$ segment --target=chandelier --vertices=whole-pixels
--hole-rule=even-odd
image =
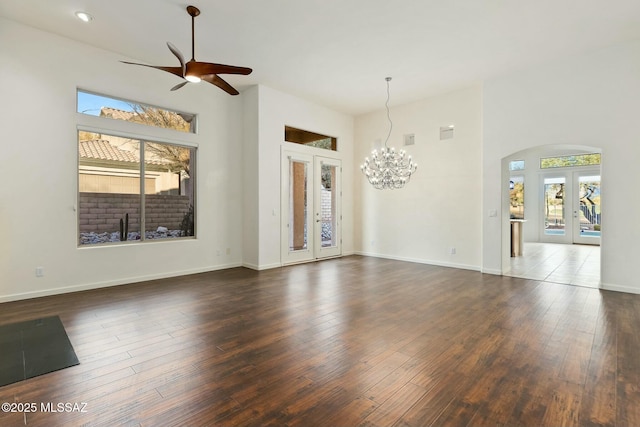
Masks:
[[[374,149],[371,154],[371,160],[367,156],[360,168],[372,186],[377,189],[398,189],[403,187],[410,180],[411,176],[417,170],[417,164],[413,162],[412,158],[402,149],[396,152],[394,147],[389,148],[387,144],[392,131],[393,126],[388,105],[390,96],[389,87],[389,82],[392,77],[386,77],[387,87],[387,99],[385,104],[389,125],[389,131],[384,144],[380,151]]]

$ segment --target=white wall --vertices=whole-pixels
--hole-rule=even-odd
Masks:
[[[584,55],[566,58],[489,81],[484,84],[483,187],[483,271],[500,274],[507,261],[503,248],[508,242],[508,223],[501,208],[501,159],[515,152],[542,145],[555,144],[602,147],[602,217],[601,274],[603,288],[640,293],[640,285],[632,260],[640,259],[640,229],[637,225],[640,199],[637,195],[637,185],[640,180],[640,145],[638,141],[640,137],[640,41],[618,45]],[[487,217],[487,211],[496,208],[500,214],[497,218]]]
[[[245,266],[257,269],[259,264],[259,251],[257,237],[259,233],[259,173],[259,110],[259,86],[253,86],[241,94],[243,101],[244,138],[243,147],[243,219],[243,248],[242,261]]]
[[[242,246],[242,168],[238,167],[242,153],[242,99],[228,95],[214,87],[189,85],[177,92],[168,91],[176,82],[176,77],[156,70],[119,63],[123,57],[0,18],[0,121],[0,165],[5,181],[0,190],[0,301],[18,299],[240,265]],[[77,218],[73,208],[77,201],[77,178],[76,91],[77,87],[160,106],[199,114],[199,134],[195,139],[198,144],[197,215],[198,239],[168,242],[84,248],[77,248]],[[44,267],[45,277],[36,278],[36,266]]]
[[[284,142],[284,131],[285,125],[338,138],[338,150],[342,160],[343,168],[342,181],[343,185],[342,206],[343,217],[342,228],[342,246],[344,256],[353,253],[353,174],[351,168],[353,161],[353,118],[265,86],[260,85],[245,97],[245,102],[258,103],[257,120],[245,120],[245,135],[254,135],[245,142],[246,155],[254,158],[257,150],[259,160],[257,176],[252,173],[245,185],[250,195],[252,209],[257,209],[258,221],[257,235],[245,237],[245,250],[247,254],[244,265],[257,269],[273,268],[281,266],[281,237],[280,228],[281,220],[280,177],[281,147],[292,144]],[[247,231],[252,225],[252,219],[247,225]],[[257,263],[254,256],[257,252]],[[254,245],[250,249],[247,245]],[[255,125],[258,130],[255,134]]]
[[[355,178],[356,205],[355,218],[359,219],[355,228],[355,249],[361,254],[479,270],[481,265],[481,174],[482,88],[474,87],[445,94],[418,102],[391,108],[393,129],[388,145],[398,148],[402,148],[404,134],[415,134],[415,145],[405,148],[418,164],[418,170],[405,187],[397,190],[375,190],[360,171]],[[385,109],[356,118],[356,133],[355,171],[372,149],[383,145],[389,128]],[[454,139],[439,141],[439,128],[455,124]],[[456,255],[450,254],[450,249],[456,247]]]

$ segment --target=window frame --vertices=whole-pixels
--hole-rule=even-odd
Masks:
[[[115,120],[111,118],[89,115],[78,112],[76,103],[76,139],[75,143],[76,163],[75,175],[76,185],[76,203],[74,207],[76,212],[76,243],[78,248],[87,248],[108,247],[113,245],[172,242],[197,239],[198,167],[198,152],[199,146],[197,129],[198,121],[198,115],[194,113],[194,119],[196,123],[194,127],[195,133],[182,132],[173,129],[150,126],[145,124],[120,120]],[[194,163],[193,204],[194,214],[194,235],[177,238],[153,239],[145,239],[144,198],[141,194],[140,203],[140,240],[120,242],[111,242],[92,244],[80,244],[80,213],[79,209],[80,199],[80,184],[79,176],[80,168],[79,141],[78,136],[80,131],[103,134],[140,141],[141,151],[145,142],[175,145],[192,150],[196,158],[189,160]],[[79,91],[97,94],[96,92],[78,88]],[[141,162],[144,162],[144,153],[141,153]],[[111,97],[106,94],[99,96]],[[144,170],[142,165],[139,172]],[[112,99],[121,99],[116,97]],[[176,111],[171,109],[167,111]]]

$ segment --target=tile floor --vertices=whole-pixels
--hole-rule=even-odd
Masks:
[[[591,245],[573,245],[525,242],[522,257],[511,257],[511,270],[506,275],[550,282],[595,288],[600,287],[600,247]]]

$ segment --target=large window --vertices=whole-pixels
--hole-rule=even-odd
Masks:
[[[195,237],[195,185],[196,147],[188,143],[160,141],[156,138],[133,137],[119,131],[112,121],[107,120],[113,131],[80,126],[78,132],[78,215],[79,237],[78,242],[80,246],[103,244],[117,242],[136,242]],[[133,107],[129,112],[133,122],[139,123],[139,115]],[[168,123],[173,112],[159,109],[169,119],[160,121]],[[78,113],[83,108],[79,91]],[[156,114],[147,109],[145,114],[150,116]],[[191,123],[195,123],[195,117],[191,115]],[[184,132],[181,128],[172,131]]]

